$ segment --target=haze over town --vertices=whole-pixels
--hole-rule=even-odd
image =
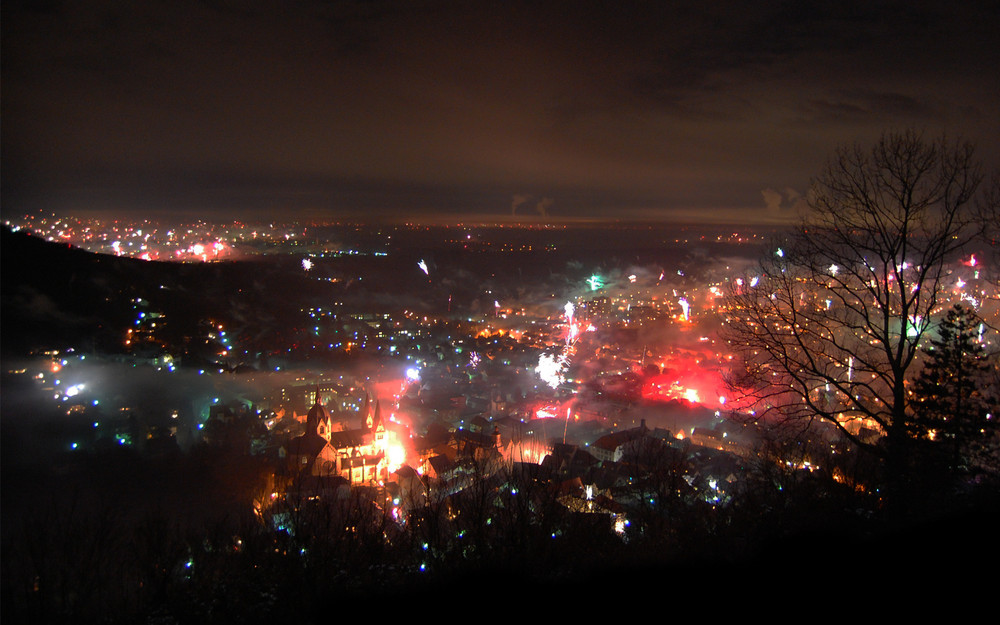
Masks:
[[[906,581],[912,597],[971,597],[993,582],[981,565],[996,548],[1000,485],[1000,247],[1000,46],[1000,9],[992,2],[704,3],[387,1],[135,3],[10,1],[2,4],[2,252],[0,438],[3,620],[7,622],[326,622],[350,616],[342,606],[392,606],[397,619],[522,607],[535,616],[577,605],[744,605],[821,587],[827,599],[883,596],[871,572]]]

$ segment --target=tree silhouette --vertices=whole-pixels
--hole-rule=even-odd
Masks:
[[[900,471],[913,414],[907,387],[918,362],[920,342],[943,299],[946,268],[982,230],[975,206],[981,177],[971,144],[928,141],[915,132],[887,133],[870,149],[857,146],[838,149],[809,193],[809,209],[795,235],[761,262],[757,270],[732,284],[724,334],[740,360],[731,378],[744,410],[753,415],[805,426],[816,419],[832,424],[853,443],[888,460],[891,470]]]
[[[938,329],[938,338],[931,339],[930,345],[926,350],[927,360],[914,386],[914,430],[916,435],[936,442],[943,452],[942,458],[950,471],[963,473],[983,469],[997,451],[996,437],[998,400],[996,395],[995,376],[980,335],[983,323],[972,309],[956,304],[950,309]]]

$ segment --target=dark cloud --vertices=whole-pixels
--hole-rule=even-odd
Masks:
[[[942,121],[946,118],[945,111],[939,108],[939,96],[929,95],[923,99],[905,94],[862,89],[830,93],[831,100],[813,100],[804,104],[803,113],[811,122],[846,123],[878,123],[885,119],[910,120],[919,123]]]
[[[80,210],[99,203],[117,210],[217,209],[229,213],[240,208],[401,213],[412,211],[518,213],[510,198],[526,189],[559,198],[559,215],[638,215],[760,208],[760,188],[804,188],[837,143],[868,140],[886,128],[904,124],[969,136],[995,164],[1000,84],[995,70],[1000,54],[991,39],[1000,26],[997,9],[988,3],[886,2],[805,3],[764,0],[749,8],[738,3],[477,2],[226,2],[119,3],[108,0],[70,3],[9,2],[2,5],[4,211],[41,207]]]

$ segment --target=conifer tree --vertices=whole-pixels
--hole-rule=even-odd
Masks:
[[[950,471],[959,473],[978,472],[988,468],[997,453],[998,441],[997,415],[998,403],[995,374],[980,336],[982,322],[973,310],[956,303],[947,313],[938,330],[938,335],[925,350],[926,361],[914,385],[914,416],[910,428],[915,436],[935,442],[940,454],[936,454]]]

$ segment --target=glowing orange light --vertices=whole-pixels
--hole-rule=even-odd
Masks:
[[[403,466],[406,461],[406,450],[399,442],[390,442],[386,448],[386,462],[389,472],[394,472]]]

